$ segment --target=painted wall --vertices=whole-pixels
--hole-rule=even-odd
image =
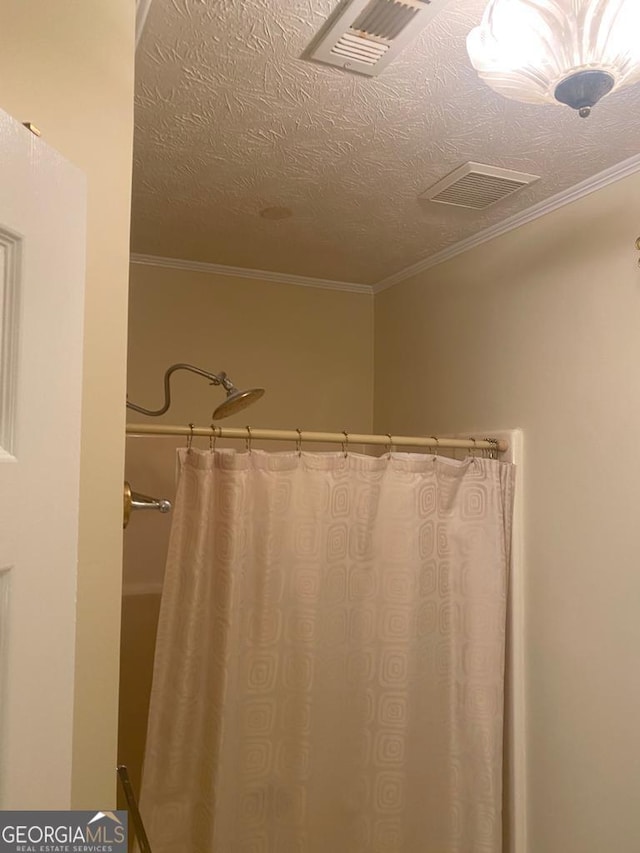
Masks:
[[[130,400],[147,408],[159,408],[163,401],[162,378],[167,367],[176,362],[192,363],[214,373],[224,369],[239,387],[265,387],[266,395],[251,407],[222,421],[220,425],[341,431],[370,432],[373,414],[373,300],[371,295],[236,278],[133,264],[131,268],[128,391]],[[129,765],[136,790],[139,782],[158,601],[166,555],[170,517],[152,513],[136,513],[126,531],[124,579],[120,759]],[[130,437],[127,441],[127,478],[135,490],[159,497],[173,497],[175,489],[175,450],[185,439]],[[199,376],[179,371],[172,377],[172,405],[166,416],[150,419],[129,410],[128,421],[210,424],[212,411],[224,398],[224,393]],[[273,450],[293,450],[293,445],[255,444]],[[227,442],[243,452],[243,443]],[[195,443],[207,448],[207,439]]]
[[[86,173],[88,188],[88,226],[81,476],[81,495],[76,655],[76,687],[72,801],[75,808],[110,807],[115,799],[115,772],[121,572],[122,486],[131,158],[133,122],[134,10],[133,0],[56,0],[55,4],[32,0],[3,0],[0,12],[2,47],[0,54],[0,107],[20,121],[30,121],[39,127],[45,140]]]
[[[640,683],[637,660],[640,643],[640,539],[638,517],[640,486],[634,443],[640,432],[640,274],[634,242],[640,227],[640,175],[635,175],[377,295],[375,307],[375,422],[377,430],[411,433],[483,432],[498,428],[523,427],[525,443],[526,625],[530,853],[599,853],[604,850],[632,853],[640,843],[640,812],[636,806],[640,775]]]
[[[128,389],[129,400],[154,409],[163,401],[162,382],[165,369],[174,362],[190,362],[214,372],[225,370],[239,387],[260,386],[268,389],[264,398],[246,411],[225,420],[227,424],[244,426],[247,421],[265,427],[297,427],[311,429],[353,429],[371,427],[373,407],[373,301],[370,295],[171,269],[133,263],[131,269]],[[172,407],[167,414],[150,422],[210,424],[212,409],[225,399],[220,388],[209,388],[207,380],[182,371],[172,378]],[[128,421],[145,418],[128,410]]]

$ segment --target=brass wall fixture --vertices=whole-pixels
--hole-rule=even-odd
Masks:
[[[165,499],[159,499],[151,497],[132,491],[129,483],[125,480],[124,484],[123,503],[123,528],[126,528],[130,519],[131,512],[135,510],[154,510],[163,513],[168,513],[172,507],[170,501]]]

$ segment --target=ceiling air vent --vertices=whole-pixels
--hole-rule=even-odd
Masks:
[[[472,162],[468,162],[454,171],[423,193],[420,198],[433,202],[477,209],[484,209],[510,195],[525,186],[539,180],[538,176]]]
[[[323,29],[304,53],[305,58],[337,66],[350,71],[372,76],[378,75],[436,14],[447,4],[450,0],[350,0],[340,4]]]

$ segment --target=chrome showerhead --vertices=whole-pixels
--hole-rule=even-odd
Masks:
[[[264,389],[260,388],[255,388],[241,391],[230,383],[231,387],[229,389],[225,383],[227,394],[227,398],[214,410],[211,420],[215,420],[227,417],[243,409],[259,399],[264,393]]]

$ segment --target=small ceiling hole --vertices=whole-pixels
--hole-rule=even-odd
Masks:
[[[290,208],[282,206],[273,206],[262,209],[260,212],[260,216],[265,219],[274,220],[280,220],[290,218],[293,214]]]

